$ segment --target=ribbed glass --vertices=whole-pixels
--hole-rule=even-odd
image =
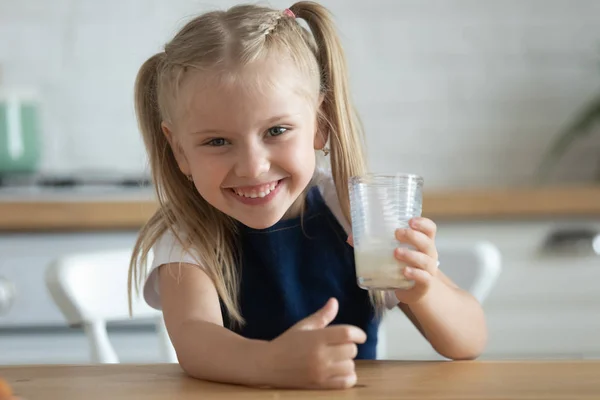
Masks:
[[[413,282],[407,281],[401,272],[405,265],[396,260],[393,255],[394,249],[403,245],[395,239],[394,231],[399,228],[407,228],[409,220],[414,217],[421,216],[422,208],[422,198],[423,178],[414,174],[397,173],[399,174],[369,174],[351,178],[349,183],[352,227],[358,284],[363,288],[380,289],[405,288],[412,287]]]

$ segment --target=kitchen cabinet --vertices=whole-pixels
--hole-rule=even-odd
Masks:
[[[25,329],[0,329],[0,365],[33,364],[85,364],[90,362],[88,341],[81,329],[68,327],[50,328],[43,328],[31,326]],[[122,363],[152,363],[163,362],[159,350],[159,342],[153,326],[141,324],[133,327],[113,326],[109,328],[109,337]]]
[[[499,247],[502,259],[502,271],[495,287],[484,304],[489,331],[489,342],[482,359],[600,358],[600,255],[600,241],[593,238],[600,230],[600,186],[584,188],[507,189],[429,193],[425,197],[424,213],[438,222],[440,242],[486,240]],[[83,197],[67,196],[62,192],[41,202],[34,194],[26,198],[18,194],[0,195],[0,363],[27,360],[31,362],[56,362],[87,359],[86,343],[78,328],[69,328],[45,290],[44,270],[54,257],[67,252],[132,247],[141,224],[154,212],[156,205],[147,192],[100,198],[90,193]],[[387,348],[395,359],[438,359],[429,345],[397,309],[387,314],[388,336],[397,337]],[[151,324],[142,321],[131,324],[138,330],[113,330],[120,343],[156,341]],[[124,360],[159,360],[156,346],[142,344],[141,354],[124,344]],[[545,250],[545,242],[554,234],[556,245]],[[51,345],[49,339],[63,344]],[[73,353],[66,353],[63,349],[71,348]]]
[[[0,233],[0,364],[49,363],[89,363],[88,343],[80,327],[70,327],[51,298],[45,286],[45,270],[56,257],[66,253],[121,248],[132,248],[137,235],[136,231],[119,231],[92,232]],[[123,362],[157,362],[161,360],[158,348],[158,339],[153,321],[135,320],[109,326],[109,336]],[[127,275],[127,269],[122,272]]]

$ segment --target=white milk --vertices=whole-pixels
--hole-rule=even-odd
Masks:
[[[359,286],[365,289],[408,289],[414,286],[414,281],[407,280],[402,271],[407,264],[396,259],[393,254],[395,249],[399,244],[394,245],[390,243],[389,247],[380,243],[376,245],[361,246],[355,249],[355,259],[357,279]]]

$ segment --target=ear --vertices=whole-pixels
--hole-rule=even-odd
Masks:
[[[317,150],[322,150],[326,145],[329,136],[328,132],[329,131],[324,128],[325,123],[324,122],[320,124],[319,125],[315,133],[314,144],[314,149]]]
[[[319,97],[318,105],[317,109],[316,122],[314,142],[314,150],[321,150],[325,147],[329,137],[329,130],[327,127],[327,122],[323,116],[323,112],[321,106],[324,99],[324,95],[322,92]]]
[[[169,126],[164,122],[161,123],[161,128],[171,148],[177,162],[180,170],[185,176],[189,176],[191,173],[188,163],[182,148],[176,137],[173,133]]]

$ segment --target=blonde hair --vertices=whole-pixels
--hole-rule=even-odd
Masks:
[[[193,249],[201,258],[200,263],[214,283],[219,296],[232,322],[243,324],[238,302],[239,277],[236,266],[238,255],[234,252],[236,237],[235,225],[233,220],[206,202],[179,169],[172,150],[161,128],[161,122],[170,120],[181,82],[190,70],[199,71],[233,71],[263,57],[271,51],[286,52],[301,72],[319,82],[323,101],[318,114],[319,131],[328,133],[331,150],[331,169],[343,215],[350,221],[348,178],[365,172],[361,125],[351,102],[345,57],[331,17],[326,8],[314,2],[300,1],[290,7],[296,18],[304,19],[310,29],[310,33],[283,11],[252,5],[240,5],[225,11],[208,12],[188,22],[174,38],[165,46],[165,50],[149,58],[141,67],[135,83],[135,106],[139,125],[148,154],[159,203],[159,209],[142,229],[133,252],[129,273],[129,300],[131,305],[132,288],[138,293],[147,273],[146,265],[149,252],[158,239],[168,230],[185,233],[177,238],[185,249]],[[384,308],[383,292],[370,292],[371,298],[378,313]]]

